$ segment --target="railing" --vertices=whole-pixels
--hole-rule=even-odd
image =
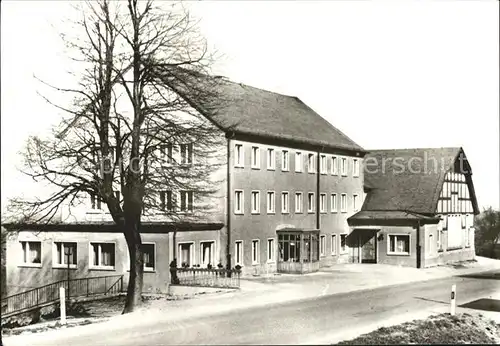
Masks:
[[[176,271],[178,281],[175,284],[190,286],[212,287],[231,288],[239,288],[240,284],[240,274],[241,272],[235,269],[231,270],[223,269],[188,268],[187,268],[177,268]]]
[[[277,273],[293,273],[300,274],[314,272],[318,271],[320,267],[320,261],[302,262],[293,262],[285,261],[287,262],[278,261],[277,266]]]
[[[59,287],[65,287],[67,298],[86,297],[104,294],[115,294],[123,291],[123,275],[115,275],[113,276],[92,277],[67,280],[63,280],[39,287],[9,296],[1,299],[1,307],[2,317],[6,317],[18,314],[42,306],[48,305],[55,303],[59,300]]]

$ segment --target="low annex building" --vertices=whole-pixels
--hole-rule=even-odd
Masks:
[[[427,149],[403,149],[371,151],[365,158],[365,189],[368,194],[361,210],[348,219],[351,230],[349,240],[358,250],[355,256],[357,262],[372,262],[411,266],[418,268],[459,261],[471,260],[475,258],[474,241],[474,218],[479,212],[472,179],[472,171],[462,148],[429,148]]]

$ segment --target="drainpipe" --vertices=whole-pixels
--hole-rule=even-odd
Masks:
[[[174,230],[172,239],[173,245],[173,259],[176,259],[176,233],[178,233]]]
[[[416,236],[417,239],[416,244],[416,266],[417,268],[421,268],[421,253],[420,234],[420,220],[417,221]]]
[[[316,229],[320,230],[320,152],[318,149],[317,154],[317,167],[316,165],[317,171],[317,182],[316,201]],[[322,147],[322,152],[324,149],[324,147]]]
[[[232,134],[227,138],[227,157],[226,161],[227,165],[227,178],[226,176],[227,184],[227,193],[226,197],[227,201],[226,211],[227,215],[226,224],[227,233],[226,254],[226,268],[228,271],[228,278],[231,274],[230,271],[232,266],[231,265],[231,253],[230,255],[231,238],[231,189],[230,191],[231,185],[230,179],[231,177],[230,167],[231,151],[231,140],[234,136],[234,133],[230,133]]]

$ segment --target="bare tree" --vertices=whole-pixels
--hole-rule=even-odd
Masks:
[[[122,229],[127,243],[130,259],[130,276],[124,313],[130,312],[140,304],[143,284],[143,255],[140,231],[143,218],[154,219],[159,213],[162,220],[191,221],[206,215],[212,208],[207,199],[217,191],[218,183],[212,179],[220,164],[219,155],[224,139],[211,120],[222,101],[219,85],[224,79],[209,76],[214,56],[208,53],[206,43],[188,12],[177,4],[157,8],[152,1],[129,0],[126,6],[105,0],[88,2],[82,10],[82,20],[77,23],[82,30],[85,39],[65,39],[66,44],[79,56],[74,59],[82,63],[83,72],[78,75],[79,88],[50,87],[58,91],[74,95],[73,105],[60,105],[46,98],[49,102],[70,115],[54,128],[53,134],[46,138],[30,137],[23,155],[25,165],[23,172],[38,181],[49,183],[53,190],[49,197],[35,200],[15,199],[11,204],[15,210],[25,210],[26,219],[38,222],[53,222],[63,205],[74,207],[85,202],[90,194],[95,203],[105,203],[113,220]],[[180,155],[174,155],[174,143],[180,148]],[[179,190],[186,191],[177,199],[173,198]],[[203,105],[203,115],[194,109],[200,109],[199,105]],[[193,203],[197,204],[196,210],[192,210]]]

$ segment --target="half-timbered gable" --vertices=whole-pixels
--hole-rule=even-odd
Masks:
[[[472,179],[472,170],[462,148],[417,148],[411,149],[377,150],[369,152],[365,157],[365,180],[364,185],[367,195],[361,211],[347,220],[353,230],[370,227],[378,232],[378,239],[387,243],[387,252],[379,251],[379,260],[391,263],[407,265],[426,266],[455,261],[474,259],[474,218],[479,212]],[[406,250],[398,252],[398,246]]]

